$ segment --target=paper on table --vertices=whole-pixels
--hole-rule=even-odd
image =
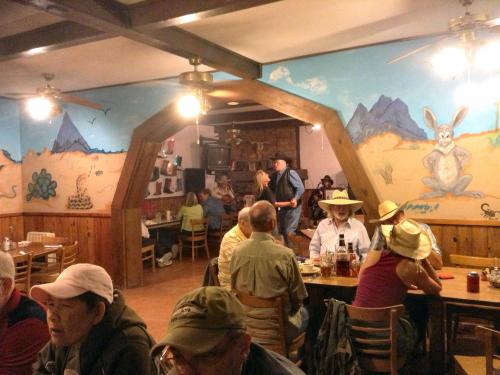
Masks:
[[[60,244],[45,244],[44,247],[47,248],[58,248],[63,246]]]

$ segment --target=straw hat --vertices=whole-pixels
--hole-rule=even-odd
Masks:
[[[388,200],[386,200],[379,204],[378,209],[379,217],[380,215],[379,219],[374,219],[370,220],[370,223],[377,223],[385,221],[391,218],[396,215],[399,211],[401,211],[405,204],[403,204],[400,208],[395,202]]]
[[[347,191],[343,190],[334,190],[331,199],[327,200],[322,200],[318,202],[319,205],[323,210],[328,211],[331,205],[347,205],[352,206],[353,213],[357,211],[363,205],[363,201],[353,200],[349,199]]]
[[[430,254],[432,246],[429,236],[416,221],[410,219],[406,219],[395,225],[382,225],[382,232],[386,240],[388,248],[405,257],[418,260],[426,258]]]

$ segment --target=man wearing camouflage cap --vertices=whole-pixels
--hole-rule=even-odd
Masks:
[[[152,356],[159,374],[195,375],[254,375],[262,374],[305,375],[298,367],[281,355],[269,351],[255,343],[251,343],[251,339],[246,330],[243,307],[234,295],[223,287],[203,287],[190,292],[180,299],[174,307],[167,333],[163,340],[152,349]]]

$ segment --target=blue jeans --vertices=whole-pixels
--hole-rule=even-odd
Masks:
[[[299,205],[295,208],[281,208],[278,212],[278,230],[281,235],[283,235],[284,241],[286,246],[292,248],[291,244],[288,238],[288,233],[293,232],[293,233],[297,230],[300,219],[301,213],[301,205]]]

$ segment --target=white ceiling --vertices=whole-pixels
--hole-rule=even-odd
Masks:
[[[449,18],[464,14],[464,10],[457,0],[286,0],[239,11],[202,19],[180,25],[181,28],[228,49],[261,63],[266,63],[285,59],[395,40],[445,32]],[[44,85],[40,73],[47,72],[56,74],[54,85],[65,91],[71,91],[175,76],[191,68],[186,59],[122,37],[115,37],[31,56],[26,56],[0,61],[0,94],[34,92],[37,87]],[[0,38],[54,23],[63,19],[8,0],[1,0],[0,5]],[[491,18],[500,17],[500,0],[475,0],[471,12],[487,12]],[[136,0],[120,0],[124,5],[140,2]]]

